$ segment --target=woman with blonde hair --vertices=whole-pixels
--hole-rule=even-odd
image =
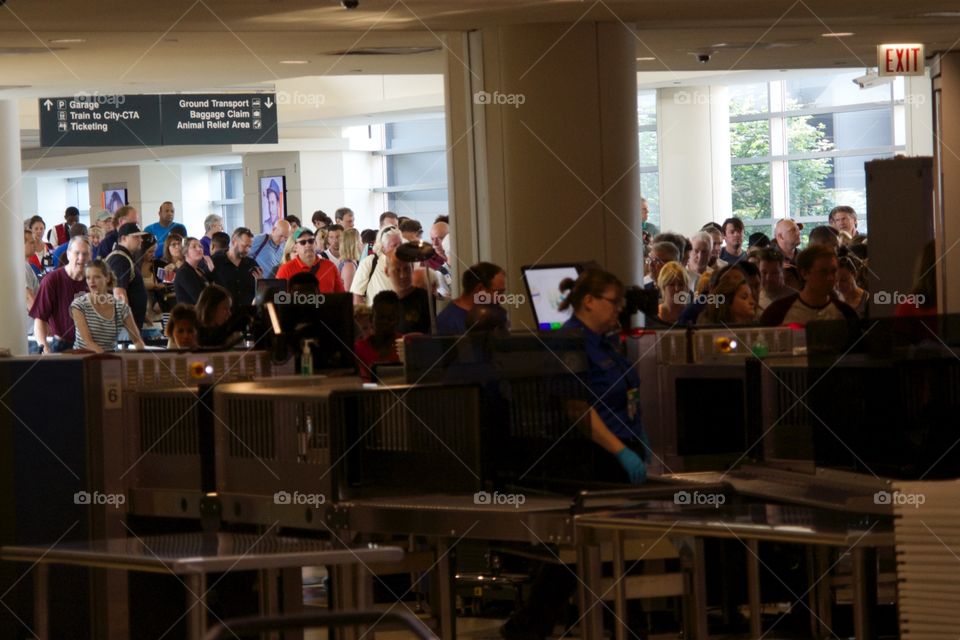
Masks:
[[[682,312],[691,301],[691,293],[687,286],[687,272],[678,261],[670,261],[663,266],[658,276],[657,287],[661,293],[661,300],[658,310],[658,317],[661,322],[670,325],[678,324]]]
[[[95,225],[91,225],[88,229],[87,235],[90,241],[91,247],[92,249],[96,249],[99,245],[103,237],[103,233],[101,228]]]
[[[340,247],[340,258],[338,264],[338,269],[343,282],[345,291],[349,291],[360,259],[361,244],[360,233],[357,229],[351,228],[343,231]]]

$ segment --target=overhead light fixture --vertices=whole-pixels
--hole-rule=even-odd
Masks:
[[[821,37],[827,37],[838,38],[847,37],[855,35],[855,33],[851,32],[830,32],[821,34]]]
[[[60,38],[56,39],[51,39],[49,42],[52,44],[72,44],[85,43],[87,39],[81,38]]]
[[[657,59],[654,57],[638,57],[637,56],[636,61],[653,61]]]
[[[345,50],[341,50],[322,53],[319,55],[340,56],[357,56],[380,55],[413,55],[423,53],[428,53],[440,51],[441,47],[434,47],[394,46],[392,47],[361,47]]]
[[[927,12],[918,14],[914,17],[929,18],[960,18],[960,11],[937,11],[935,12]]]
[[[307,64],[310,62],[307,60],[282,60],[278,62],[281,64],[294,65],[298,65]]]

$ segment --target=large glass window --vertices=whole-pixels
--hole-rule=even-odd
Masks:
[[[656,111],[657,95],[655,90],[638,92],[638,121],[641,194],[647,201],[649,209],[648,220],[659,228],[661,221],[658,156],[657,109]]]
[[[864,163],[873,159],[890,157],[904,149],[903,79],[861,91],[852,81],[860,71],[842,71],[803,76],[765,83],[731,86],[730,91],[730,115],[733,210],[753,232],[759,230],[771,234],[776,219],[790,217],[814,226],[825,223],[828,211],[838,204],[853,206],[860,215],[860,231],[866,231],[869,213],[866,209]]]
[[[67,178],[67,206],[72,206],[77,207],[80,213],[80,221],[89,227],[90,223],[90,202],[88,182],[88,178]]]
[[[448,214],[448,208],[445,119],[441,117],[387,123],[384,127],[383,155],[386,187],[375,190],[387,193],[387,208],[401,215],[417,219],[427,232],[437,216]]]
[[[240,166],[229,165],[225,166],[212,167],[219,177],[219,198],[211,201],[211,211],[220,215],[224,220],[224,228],[228,231],[244,225],[243,182],[243,172]],[[254,232],[259,232],[259,229],[254,229]]]

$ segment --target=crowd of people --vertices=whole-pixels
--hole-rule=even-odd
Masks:
[[[670,232],[645,233],[645,276],[643,288],[658,293],[658,313],[653,326],[741,324],[804,326],[814,320],[855,319],[869,317],[873,300],[869,291],[868,237],[858,232],[858,213],[850,206],[837,206],[829,214],[828,223],[809,230],[805,246],[803,240],[803,225],[784,218],[775,224],[772,237],[760,231],[746,237],[743,221],[736,217],[727,218],[721,225],[710,221],[690,237]],[[916,300],[924,300],[926,305],[896,309],[898,315],[928,313],[936,301],[929,277],[917,279]]]
[[[293,215],[278,219],[267,233],[257,234],[244,226],[225,232],[223,218],[212,214],[204,220],[204,235],[191,237],[183,224],[176,222],[174,204],[164,201],[158,212],[159,221],[141,230],[138,210],[132,206],[94,213],[91,228],[79,222],[79,210],[67,208],[63,222],[48,231],[40,215],[24,222],[26,296],[33,351],[45,353],[78,350],[99,352],[116,350],[118,342],[128,341],[134,348],[144,348],[146,334],[159,334],[159,343],[171,348],[228,347],[238,342],[251,307],[257,302],[258,281],[269,279],[282,290],[294,281],[307,282],[316,294],[350,294],[355,306],[357,352],[368,353],[370,344],[379,346],[388,326],[391,333],[432,332],[437,320],[427,290],[439,298],[450,297],[446,251],[449,228],[447,216],[438,216],[429,231],[434,254],[424,261],[405,261],[395,254],[402,243],[422,240],[423,228],[418,221],[387,211],[380,216],[378,230],[354,228],[355,214],[348,208],[337,209],[332,219],[321,210],[313,214],[310,228]],[[395,357],[378,349],[377,359]],[[389,325],[382,321],[392,312],[395,318]],[[461,300],[454,308],[461,309],[468,304]]]
[[[397,359],[396,338],[409,333],[462,334],[479,319],[503,327],[507,314],[472,314],[479,293],[495,301],[507,288],[505,270],[486,261],[462,270],[460,294],[451,298],[447,217],[437,217],[426,238],[420,222],[386,211],[379,218],[379,229],[356,230],[354,211],[339,208],[332,218],[322,211],[314,212],[308,227],[293,215],[278,219],[269,231],[257,234],[245,226],[226,231],[220,215],[206,217],[203,236],[190,236],[183,224],[176,222],[174,204],[165,201],[158,211],[159,221],[141,230],[137,208],[130,206],[94,213],[90,228],[79,222],[79,211],[68,207],[63,222],[48,231],[42,217],[34,216],[24,223],[26,298],[36,351],[51,352],[73,349],[110,351],[122,340],[136,346],[164,343],[170,348],[232,346],[242,334],[241,314],[257,302],[258,280],[307,282],[317,294],[350,293],[354,302],[356,348],[364,374],[370,376],[372,362]],[[830,212],[828,224],[810,230],[804,248],[802,225],[785,218],[775,225],[773,237],[757,232],[745,237],[743,221],[733,216],[720,224],[709,222],[690,237],[658,229],[644,219],[644,288],[658,298],[657,317],[647,319],[654,326],[721,324],[804,325],[812,320],[866,317],[869,313],[867,237],[859,232],[857,213],[852,207],[838,206]],[[433,256],[402,255],[401,245],[426,239],[434,248]]]

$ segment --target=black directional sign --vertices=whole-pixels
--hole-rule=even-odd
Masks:
[[[278,143],[276,94],[259,94],[115,95],[80,95],[72,97],[44,98],[39,99],[41,147],[198,145],[269,144]]]
[[[277,123],[277,106],[274,94],[189,94],[185,95],[161,95],[163,145],[232,144],[255,144],[274,143],[278,142]]]
[[[160,115],[158,96],[130,95],[81,95],[75,97],[40,98],[40,123],[41,147],[58,146],[65,147],[86,146],[156,146],[161,144]]]

